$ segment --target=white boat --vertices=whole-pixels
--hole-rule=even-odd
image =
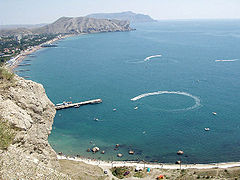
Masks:
[[[65,105],[72,104],[71,100],[70,102],[62,101],[64,102],[56,104],[56,106],[60,106]]]
[[[113,111],[116,111],[118,109],[114,108]]]
[[[217,115],[217,113],[216,112],[212,112],[213,115]]]
[[[79,108],[81,106],[79,104],[74,106],[75,108]]]
[[[210,131],[210,128],[204,128],[205,131]]]
[[[137,106],[133,109],[137,110],[139,108]]]

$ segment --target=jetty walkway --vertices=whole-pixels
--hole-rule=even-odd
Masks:
[[[27,64],[18,64],[18,66],[30,66],[32,64],[29,63],[25,63]]]
[[[58,110],[69,108],[73,107],[77,107],[75,108],[82,106],[82,105],[93,104],[97,104],[102,103],[102,99],[93,99],[95,100],[90,100],[82,102],[74,103],[70,103],[70,104],[68,103],[60,105],[55,105],[55,109]]]

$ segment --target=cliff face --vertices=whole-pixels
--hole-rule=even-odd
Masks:
[[[56,112],[53,104],[48,98],[42,85],[16,76],[14,85],[6,91],[1,91],[0,98],[0,112],[1,120],[9,122],[16,130],[16,135],[12,143],[7,150],[0,150],[0,179],[22,179],[20,178],[29,179],[44,179],[44,177],[48,177],[48,179],[62,179],[66,176],[59,172],[59,165],[56,154],[48,143],[48,136],[51,132],[53,120]]]
[[[125,31],[129,31],[132,30],[128,21],[112,20],[102,19],[98,19],[83,17],[74,17],[76,18],[68,17],[62,17],[53,23],[40,28],[39,28],[32,30],[32,32],[40,34],[45,34],[43,33],[52,34],[60,34],[58,33],[65,34],[71,34],[86,33],[107,32]]]

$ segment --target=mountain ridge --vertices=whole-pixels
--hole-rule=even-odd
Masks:
[[[131,11],[124,11],[126,12],[112,13],[96,13],[87,15],[86,17],[89,17],[99,19],[110,19],[125,20],[129,21],[131,23],[137,23],[152,22],[156,22],[156,20],[152,19],[149,15],[139,14],[135,13]]]
[[[29,34],[74,34],[87,33],[108,32],[116,32],[129,31],[134,30],[130,27],[130,23],[128,21],[104,19],[99,19],[84,17],[61,17],[54,22],[41,27],[29,29],[27,28],[21,28],[4,30],[0,30],[0,35],[8,35]]]
[[[84,17],[62,17],[52,23],[42,27],[34,29],[33,30],[34,33],[42,33],[57,34],[61,33],[68,34],[91,33],[100,32],[107,32],[124,31],[128,31],[132,30],[130,27],[130,23],[126,21],[113,20],[99,19]]]

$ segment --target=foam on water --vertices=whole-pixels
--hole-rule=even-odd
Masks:
[[[158,95],[163,94],[175,94],[187,96],[192,98],[193,100],[194,98],[195,104],[193,106],[182,109],[176,109],[173,111],[189,110],[190,110],[200,107],[201,105],[199,97],[195,96],[194,96],[191,94],[185,92],[175,91],[156,91],[158,92],[145,93],[137,96],[131,99],[131,101],[136,101],[148,96]]]
[[[158,57],[162,57],[162,55],[154,55],[152,56],[146,57],[144,60],[144,62],[151,60],[150,59]]]
[[[127,61],[127,63],[144,63],[148,61],[150,61],[150,59],[160,57],[162,57],[162,55],[158,54],[160,55],[155,55],[147,57],[143,60],[141,61]]]
[[[228,60],[215,60],[215,62],[233,62],[238,60],[240,59],[232,59]]]

